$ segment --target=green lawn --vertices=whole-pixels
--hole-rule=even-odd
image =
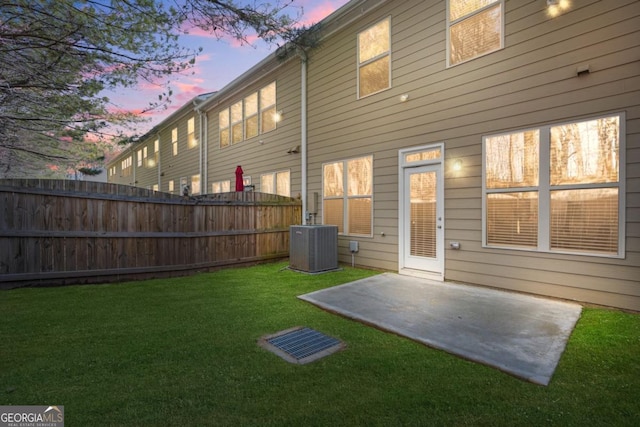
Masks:
[[[640,315],[613,310],[585,308],[549,387],[531,384],[497,371],[329,313],[297,299],[297,295],[375,274],[370,271],[347,268],[339,272],[311,276],[284,270],[285,264],[279,263],[179,278],[111,285],[13,290],[0,292],[0,405],[64,405],[66,426],[123,426],[282,425],[301,426],[324,425],[444,425],[528,426],[533,425],[638,425],[640,406]],[[258,337],[298,325],[308,326],[347,342],[347,349],[307,365],[292,365],[256,345]]]

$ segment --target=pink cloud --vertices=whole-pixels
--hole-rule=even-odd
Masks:
[[[337,9],[335,2],[325,1],[315,6],[310,10],[306,10],[300,22],[301,25],[311,25],[320,21],[329,15]]]

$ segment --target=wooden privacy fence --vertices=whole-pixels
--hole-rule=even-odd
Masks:
[[[235,264],[240,264],[287,257],[289,250],[289,225],[300,224],[302,208],[299,200],[268,194],[252,192],[228,193],[189,198],[121,185],[83,181],[43,180],[0,180],[0,289],[8,289],[22,286],[112,282],[144,278],[179,275]]]

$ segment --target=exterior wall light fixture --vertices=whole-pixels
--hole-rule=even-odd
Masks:
[[[454,171],[458,171],[462,170],[462,160],[458,159],[454,161],[453,165],[453,169]]]
[[[546,0],[547,10],[548,8],[547,12],[550,17],[555,17],[570,7],[570,0]]]

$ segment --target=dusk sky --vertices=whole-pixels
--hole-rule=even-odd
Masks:
[[[199,30],[194,30],[188,35],[181,36],[181,44],[194,49],[203,48],[196,60],[195,68],[190,70],[187,76],[172,76],[170,86],[173,91],[171,104],[167,108],[145,114],[151,120],[139,125],[136,133],[141,135],[163,120],[197,95],[219,90],[273,52],[276,46],[269,46],[259,41],[249,45],[242,45],[238,42],[230,40],[220,40]],[[157,101],[158,97],[163,91],[162,87],[146,84],[142,84],[135,88],[121,89],[117,92],[107,94],[117,109],[139,111],[146,109],[151,102]],[[300,23],[306,25],[318,22],[349,1],[347,0],[296,0],[287,8],[291,17],[303,12]]]

